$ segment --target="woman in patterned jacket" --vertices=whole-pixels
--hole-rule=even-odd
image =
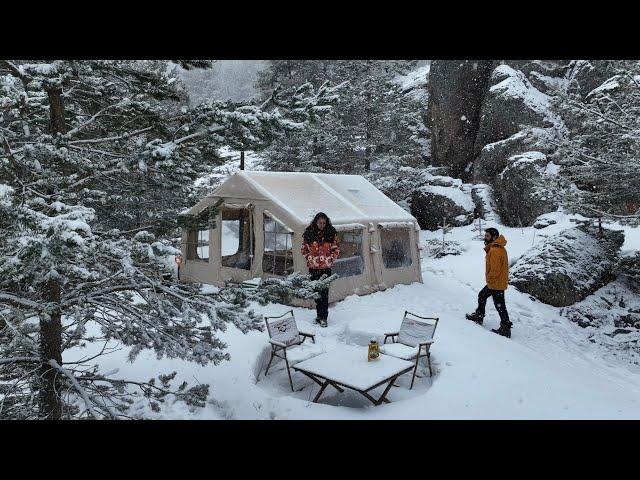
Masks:
[[[306,229],[303,235],[303,242],[301,251],[306,260],[312,280],[318,280],[324,275],[330,276],[332,266],[337,259],[340,251],[337,239],[337,235],[336,231],[327,215],[322,212],[318,212],[315,216],[312,222]],[[321,291],[321,297],[316,300],[316,306],[317,312],[316,323],[318,323],[323,327],[327,327],[328,307],[328,299],[329,289]]]

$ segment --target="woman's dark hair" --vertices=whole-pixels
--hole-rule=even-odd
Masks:
[[[319,239],[320,231],[317,226],[317,221],[321,218],[325,218],[326,224],[323,234],[323,240],[329,242],[333,242],[337,232],[335,228],[333,227],[329,218],[325,213],[319,211],[315,216],[311,223],[305,230],[303,234],[303,238],[306,243],[311,243]]]

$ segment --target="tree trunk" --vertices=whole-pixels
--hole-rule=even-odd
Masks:
[[[50,126],[52,134],[59,133],[65,134],[67,130],[64,113],[64,105],[62,97],[62,87],[57,85],[50,85],[45,87],[48,95],[50,112]]]
[[[42,418],[56,420],[62,418],[62,399],[60,393],[60,387],[59,372],[51,367],[48,362],[52,359],[56,360],[58,364],[62,365],[62,330],[61,319],[62,313],[58,306],[61,299],[61,289],[60,282],[55,278],[48,281],[44,286],[43,298],[49,303],[56,305],[49,318],[40,318],[40,351],[42,359],[40,370],[39,411]],[[45,86],[49,98],[50,108],[50,124],[52,133],[65,133],[66,129],[64,105],[62,97],[62,86]],[[49,195],[54,193],[52,189],[48,189]]]
[[[49,360],[56,360],[58,364],[62,365],[62,337],[61,314],[60,310],[56,309],[51,314],[49,319],[40,318],[40,346],[42,361],[40,368],[40,386],[39,395],[40,417],[46,419],[57,420],[62,417],[62,400],[60,396],[60,389],[59,372],[48,364]],[[45,286],[45,298],[47,302],[60,303],[60,283],[56,280],[51,280]]]
[[[365,150],[365,171],[370,171],[371,157],[370,138],[371,140],[371,114],[370,110],[371,102],[371,93],[369,90],[366,94],[366,98],[365,113],[366,117],[365,122],[365,141],[366,145]]]
[[[244,170],[245,168],[245,152],[246,151],[242,150],[240,152],[240,170]]]

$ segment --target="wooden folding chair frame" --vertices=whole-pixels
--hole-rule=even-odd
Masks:
[[[431,340],[418,343],[418,352],[416,356],[415,361],[410,389],[412,389],[416,377],[419,378],[424,378],[417,374],[417,370],[420,358],[426,357],[428,363],[430,378],[432,375],[432,369],[430,359],[430,346],[434,343],[433,336],[435,333],[439,319],[438,317],[424,317],[405,310],[403,321],[408,314],[421,320],[435,320],[434,328]],[[396,338],[400,332],[385,333],[383,344],[385,344],[390,336],[393,343],[396,343]],[[422,351],[423,346],[425,350],[424,355]]]
[[[303,332],[298,329],[299,341],[290,345],[286,345],[270,338],[269,340],[271,348],[271,356],[265,371],[265,375],[266,377],[274,357],[284,359],[292,392],[294,390],[290,368],[290,365],[287,356],[287,348],[289,348],[300,345],[309,337],[315,345],[315,334]],[[269,320],[281,318],[289,314],[292,316],[295,323],[295,316],[292,309],[279,316],[266,316],[264,317],[268,334],[271,338],[269,327]]]

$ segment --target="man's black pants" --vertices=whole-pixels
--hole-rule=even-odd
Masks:
[[[485,315],[485,308],[488,297],[492,297],[496,309],[499,314],[501,322],[501,327],[511,327],[512,324],[509,319],[504,296],[504,290],[492,290],[486,286],[478,293],[478,306],[475,312],[483,318]]]
[[[329,304],[328,299],[329,290],[328,288],[321,291],[320,298],[315,301],[316,302],[317,318],[322,319],[328,319],[328,308]],[[308,269],[312,280],[318,280],[324,275],[331,276],[331,269]]]

